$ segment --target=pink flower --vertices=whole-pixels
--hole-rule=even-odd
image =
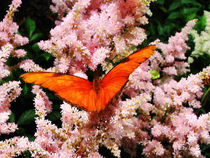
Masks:
[[[28,43],[28,39],[26,37],[22,37],[22,36],[17,34],[18,30],[18,25],[14,22],[13,21],[13,16],[18,7],[21,5],[22,1],[20,0],[13,0],[5,17],[0,23],[0,47],[8,43],[12,44],[14,47],[21,46],[27,43]]]
[[[151,131],[152,135],[156,136],[154,137],[159,137],[162,133],[162,126],[157,123],[158,124],[155,124]]]
[[[177,69],[176,71],[175,67],[167,67],[163,69],[163,72],[170,75],[177,75]]]
[[[175,59],[174,60],[174,56],[170,55],[169,55],[165,57],[166,62],[169,63],[173,63]]]
[[[180,139],[178,139],[178,140],[173,142],[173,148],[175,151],[176,153],[176,151],[184,149],[183,146],[185,143],[186,142]]]
[[[181,62],[174,60],[177,59],[186,59],[185,54],[186,52],[189,48],[186,43],[186,42],[188,39],[188,34],[195,24],[195,20],[190,20],[182,30],[180,33],[176,33],[175,36],[170,37],[169,39],[169,43],[167,44],[160,42],[157,44],[157,48],[161,49],[162,52],[166,61],[165,65],[163,66],[168,66],[171,68],[166,67],[164,70],[164,72],[169,74],[170,75],[174,75],[183,74],[187,72],[187,68],[190,66],[186,63],[188,62]]]
[[[22,46],[28,43],[29,41],[27,37],[22,37],[21,35],[17,34],[16,33],[14,39],[15,37],[14,42],[17,46]]]
[[[4,83],[4,84],[0,86],[0,112],[8,111],[10,106],[10,102],[11,102],[17,98],[20,94],[22,89],[21,89],[19,85],[21,83],[16,81],[15,81],[11,81],[7,83]]]
[[[17,125],[14,123],[0,123],[0,134],[9,134],[15,132],[17,129]],[[3,116],[1,115],[0,115],[1,118]]]
[[[23,137],[14,137],[8,140],[5,140],[3,143],[1,140],[0,145],[1,143],[0,152],[1,157],[8,157],[8,155],[11,157],[13,157],[21,155],[23,152],[28,150],[30,145],[30,143],[28,139]]]
[[[52,102],[48,99],[47,95],[38,87],[40,86],[34,85],[32,91],[36,96],[34,100],[35,107],[37,110],[37,115],[39,115],[41,117],[46,115],[46,113],[48,113],[52,111],[52,107],[51,106]]]
[[[187,137],[188,137],[188,141],[189,145],[197,144],[198,138],[198,134],[194,133],[195,132],[190,132]]]
[[[190,148],[190,152],[193,156],[198,157],[202,156],[201,155],[201,151],[199,145],[195,145],[197,146],[194,146]]]
[[[26,55],[26,51],[22,49],[19,49],[15,50],[13,55],[19,58],[24,57]]]
[[[92,59],[92,63],[94,64],[93,68],[94,67],[93,69],[96,69],[98,64],[102,63],[102,61],[103,63],[106,57],[106,54],[110,53],[108,52],[110,51],[106,49],[102,47],[102,48],[97,49],[95,53],[93,54]]]
[[[153,140],[149,142],[147,146],[143,149],[143,154],[144,154],[148,157],[152,156],[152,155],[156,156],[160,156],[164,154],[164,149],[161,143],[156,140]]]
[[[88,154],[88,158],[103,158],[103,156],[102,156],[97,152],[93,152]]]
[[[113,54],[119,54],[115,51],[122,51],[128,55],[127,49],[133,45],[137,45],[143,42],[146,37],[145,33],[142,28],[136,27],[131,27],[137,23],[134,18],[141,18],[146,12],[146,6],[141,4],[141,2],[134,0],[129,0],[125,2],[112,1],[103,3],[99,1],[95,1],[79,0],[78,2],[72,3],[73,7],[68,6],[67,2],[63,0],[59,3],[55,1],[52,2],[56,5],[52,6],[54,12],[59,12],[62,17],[63,13],[67,12],[66,16],[62,18],[62,21],[55,28],[50,31],[51,35],[51,39],[46,41],[39,42],[40,48],[44,50],[52,53],[58,60],[62,59],[60,57],[67,54],[70,59],[74,58],[74,61],[69,61],[61,66],[63,67],[58,67],[59,71],[64,72],[67,70],[71,71],[71,67],[78,67],[77,62],[82,62],[83,64],[78,71],[84,71],[85,66],[87,65],[94,70],[98,64],[103,64],[105,58],[109,57]],[[115,39],[121,39],[124,44],[124,49],[120,49],[120,43]],[[125,26],[128,26],[128,31],[121,33]],[[136,12],[139,8],[143,9],[139,12]],[[111,51],[110,47],[117,47]],[[62,62],[58,61],[54,64],[56,65]],[[105,52],[97,52],[105,49]],[[63,66],[66,65],[65,70],[61,70],[65,67]],[[130,19],[128,21],[123,18]],[[65,7],[62,10],[61,7]],[[129,22],[129,26],[126,22]],[[113,43],[112,38],[115,42]]]

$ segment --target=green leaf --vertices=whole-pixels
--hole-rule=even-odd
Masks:
[[[206,16],[203,15],[200,20],[199,20],[202,27],[205,27],[206,25]]]
[[[135,50],[136,48],[136,46],[131,46],[131,50]]]
[[[188,15],[187,14],[186,21],[188,21],[196,18],[197,14],[196,13],[193,13]]]
[[[47,62],[51,57],[52,55],[49,53],[45,52],[45,53],[40,56],[43,56],[44,57]]]
[[[27,125],[32,123],[33,122],[34,122],[35,115],[35,111],[33,109],[29,109],[31,110],[28,110],[23,113],[22,114],[19,119],[17,123],[19,125]]]
[[[7,58],[6,64],[9,66],[16,66],[14,65],[18,64],[19,61],[17,57],[9,56],[9,58]]]
[[[210,153],[206,153],[205,155],[206,157],[210,157]]]
[[[164,0],[159,0],[155,2],[158,4],[163,5],[164,4]]]
[[[161,6],[160,5],[160,9],[165,13],[167,13],[168,12],[166,8]]]
[[[31,38],[31,37],[34,32],[36,28],[36,26],[35,21],[28,17],[26,19],[26,23],[25,23],[27,31],[29,35],[29,38]]]
[[[26,135],[26,130],[22,127],[18,127],[18,130],[16,131],[18,135]]]
[[[150,34],[150,32],[153,36],[156,32],[156,27],[152,24],[151,23],[149,30],[147,30],[147,34]]]
[[[9,122],[15,122],[15,114],[12,112],[9,117]]]
[[[183,4],[188,4],[193,2],[195,0],[181,0],[179,1]]]
[[[201,98],[201,102],[203,107],[208,106],[208,103],[210,103],[210,86],[203,95],[202,100]]]
[[[61,117],[61,113],[57,111],[53,111],[55,112],[50,112],[52,113],[48,114],[47,118],[52,121],[56,121],[60,119]]]
[[[31,47],[34,52],[39,53],[40,51],[40,49],[37,43],[36,43],[31,46],[33,47]]]
[[[31,153],[28,151],[26,151],[21,155],[25,157],[23,158],[31,158]]]
[[[159,21],[157,23],[157,29],[159,34],[162,35],[164,34],[164,30],[163,27]]]
[[[154,70],[150,70],[149,72],[152,76],[153,81],[154,80],[160,78],[160,73],[158,71]]]
[[[164,32],[167,32],[165,33],[170,34],[175,27],[175,24],[173,23],[169,23],[166,25],[164,25],[163,29],[164,27]]]
[[[184,17],[189,16],[187,15],[194,13],[198,13],[196,12],[200,9],[198,8],[183,8],[181,12],[181,13]]]
[[[174,12],[171,12],[167,18],[168,20],[172,20],[176,19],[180,17],[180,12],[178,11]]]
[[[178,0],[174,1],[170,4],[168,11],[171,11],[176,9],[180,7],[181,5],[180,1]]]
[[[32,42],[32,41],[40,39],[43,35],[42,33],[36,33],[30,38],[30,42]]]
[[[30,90],[29,85],[25,83],[23,87],[23,94],[26,95]]]
[[[181,0],[181,4],[189,4],[193,6],[201,7],[202,5],[198,2],[195,0]]]

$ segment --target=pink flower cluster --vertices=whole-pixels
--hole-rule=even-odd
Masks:
[[[22,46],[28,43],[28,39],[25,37],[23,37],[17,33],[18,31],[18,25],[14,22],[13,21],[13,17],[14,13],[21,4],[22,3],[21,0],[14,0],[10,6],[10,7],[4,19],[0,23],[0,70],[1,74],[0,75],[0,80],[5,77],[9,75],[10,73],[8,66],[4,63],[6,62],[8,57],[11,55],[19,58],[24,56],[27,53],[22,49],[16,49],[20,46]]]
[[[156,62],[152,63],[153,64],[152,67],[153,69],[159,71],[160,67],[160,66],[165,68],[163,68],[162,72],[168,76],[180,75],[185,74],[188,70],[189,64],[185,61],[186,59],[185,53],[189,48],[186,43],[186,42],[188,39],[188,34],[195,24],[196,20],[193,20],[188,22],[181,32],[175,34],[175,36],[169,38],[168,44],[163,43],[161,42],[157,44],[157,48],[158,48],[162,51],[163,55],[163,58],[160,54],[156,54],[151,58],[155,58]]]
[[[188,157],[191,156],[197,157],[201,157],[201,151],[198,142],[205,143],[209,144],[210,142],[209,130],[208,125],[208,120],[210,116],[209,114],[204,114],[199,117],[197,117],[191,108],[181,107],[183,108],[179,108],[179,113],[176,109],[176,112],[170,113],[170,112],[166,115],[169,115],[163,123],[158,122],[154,122],[154,126],[152,127],[151,132],[154,138],[153,139],[157,140],[159,143],[165,139],[166,140],[172,144],[173,151],[172,153],[174,157],[176,157],[180,155]],[[145,151],[149,149],[145,149],[144,152],[148,153],[146,154],[148,155],[152,153],[147,151]],[[168,153],[172,151],[169,150],[167,151]],[[166,148],[169,147],[167,144]]]
[[[14,13],[21,4],[21,0],[13,0],[7,13],[4,19],[0,23],[0,81],[4,78],[10,75],[11,67],[7,66],[6,62],[9,56],[17,57],[19,58],[25,56],[26,52],[22,49],[17,48],[24,45],[28,43],[28,39],[25,37],[23,37],[17,33],[18,31],[18,25],[14,22],[13,21],[13,17]],[[22,89],[20,87],[20,82],[15,81],[11,81],[0,86],[0,135],[3,134],[8,134],[15,131],[17,129],[17,125],[13,123],[6,123],[9,118],[10,113],[11,115],[10,106],[10,102],[11,102],[16,99],[15,98],[19,96]]]
[[[173,77],[187,72],[188,65],[186,61],[185,53],[189,48],[186,44],[188,34],[195,24],[194,20],[188,22],[181,32],[169,38],[168,45],[160,42],[156,45],[162,52],[163,55],[158,51],[148,60],[141,64],[131,75],[127,84],[119,95],[102,111],[98,113],[81,110],[65,102],[61,106],[61,128],[59,128],[46,118],[47,114],[52,111],[52,103],[48,98],[45,92],[37,86],[33,86],[32,92],[35,94],[34,103],[36,115],[35,121],[37,128],[35,132],[35,141],[30,141],[24,137],[15,137],[4,141],[0,141],[0,157],[12,157],[20,155],[25,151],[30,151],[32,157],[61,158],[78,157],[100,158],[99,147],[104,146],[108,148],[116,157],[120,157],[120,147],[122,147],[134,157],[136,156],[136,144],[141,144],[143,147],[143,154],[147,157],[202,157],[199,143],[210,144],[209,126],[210,113],[197,116],[193,109],[201,108],[200,98],[203,96],[202,88],[210,76],[210,67],[208,67],[198,74],[191,75],[178,81]],[[56,27],[51,30],[51,36],[49,40],[39,42],[40,48],[51,53],[56,57],[53,67],[46,70],[42,68],[31,60],[24,60],[18,66],[26,71],[46,71],[68,73],[73,74],[87,79],[85,72],[87,67],[95,70],[98,64],[102,64],[105,71],[108,71],[114,66],[105,60],[107,58],[116,62],[133,52],[131,46],[137,45],[141,44],[146,37],[144,30],[138,25],[148,23],[145,14],[150,14],[149,7],[146,1],[132,0],[93,0],[73,0],[69,1],[65,0],[52,0],[53,4],[51,8],[54,12],[58,13],[60,19],[56,23]],[[9,108],[10,102],[20,95],[21,89],[18,81],[11,81],[0,86],[0,134],[14,132],[17,127],[14,123],[6,123],[11,112]],[[0,78],[7,76],[10,72],[5,63],[8,57],[13,54],[14,50],[20,43],[24,44],[28,41],[22,37],[16,41],[10,40],[0,40],[1,47],[0,56],[0,70],[2,64],[2,73]],[[10,23],[16,26],[11,34],[10,24],[2,32],[8,37],[15,37],[18,27],[12,22]],[[12,15],[12,8],[16,8],[20,5],[21,1],[17,0],[13,1],[7,16]],[[153,80],[149,70],[155,70],[161,74],[160,78]]]
[[[54,1],[53,11],[57,12],[61,15],[67,12],[67,15],[60,20],[55,27],[50,31],[51,37],[48,41],[40,41],[39,44],[40,48],[53,54],[56,58],[55,65],[59,72],[74,74],[81,71],[85,71],[87,66],[94,70],[96,69],[98,64],[105,64],[105,58],[108,57],[112,59],[117,55],[121,56],[120,59],[130,53],[132,53],[131,46],[141,44],[146,37],[145,31],[141,28],[137,26],[148,23],[145,14],[150,12],[147,5],[138,0],[118,1],[120,0],[105,1],[97,0],[93,1],[89,0],[81,0],[68,2],[64,0],[62,1]]]
[[[20,85],[19,87],[20,82],[15,81],[11,81],[2,85],[0,85],[0,135],[3,134],[8,134],[15,131],[17,129],[17,125],[13,123],[6,123],[9,118],[10,113],[11,115],[10,106],[10,102],[11,102],[17,98],[20,94],[22,89],[21,90]]]

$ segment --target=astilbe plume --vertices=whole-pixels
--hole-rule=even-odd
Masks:
[[[185,60],[186,58],[185,53],[189,48],[186,43],[188,39],[188,34],[195,24],[194,20],[188,22],[181,32],[169,38],[168,45],[160,42],[156,45],[163,53],[156,51],[152,57],[133,72],[129,79],[129,81],[122,91],[105,110],[98,113],[81,110],[65,102],[61,106],[61,128],[59,128],[46,118],[47,114],[51,112],[51,102],[44,91],[37,86],[33,86],[35,112],[37,116],[35,120],[37,128],[35,132],[35,140],[31,142],[26,138],[22,137],[15,137],[4,141],[0,141],[0,155],[5,157],[19,155],[23,152],[29,150],[33,157],[65,158],[70,157],[102,157],[99,152],[99,146],[106,146],[115,156],[120,157],[120,147],[123,147],[125,151],[136,157],[136,145],[140,144],[144,147],[143,154],[148,157],[176,157],[187,156],[202,157],[199,145],[199,143],[210,144],[209,130],[209,113],[198,116],[194,113],[193,108],[201,108],[201,104],[199,100],[203,95],[202,88],[210,76],[210,67],[208,67],[198,74],[192,75],[179,81],[175,81],[174,77],[187,72],[189,66]],[[149,7],[144,1],[134,0],[120,1],[116,0],[104,1],[91,1],[87,0],[69,1],[59,1],[53,0],[54,5],[50,8],[59,14],[60,19],[56,22],[56,27],[51,30],[51,38],[46,41],[39,41],[40,48],[51,53],[56,57],[53,68],[44,69],[37,65],[31,60],[24,60],[18,66],[26,71],[47,71],[67,73],[87,78],[85,72],[87,66],[95,71],[98,65],[102,63],[104,71],[108,71],[114,66],[105,60],[107,58],[115,62],[119,61],[133,52],[131,46],[141,44],[146,37],[145,31],[137,26],[148,23],[145,13],[150,14]],[[1,85],[6,89],[0,92],[0,101],[8,103],[15,99],[19,94],[21,89],[18,82],[14,82]],[[157,79],[153,81],[149,70],[155,70],[161,74],[161,78]],[[0,47],[6,52],[14,47],[13,42],[9,46]],[[10,53],[4,53],[2,59],[5,67],[5,62]],[[3,115],[0,120],[6,121]],[[7,112],[10,106],[6,106]],[[14,89],[14,94],[10,91]],[[17,1],[13,0],[13,4]]]
[[[146,4],[137,0],[119,1],[115,0],[111,1],[100,1],[80,0],[78,1],[70,1],[74,5],[68,8],[69,10],[66,16],[62,18],[50,32],[51,36],[50,40],[44,41],[40,41],[39,44],[40,48],[51,53],[56,57],[55,64],[55,71],[64,73],[69,72],[72,74],[82,71],[86,71],[86,65],[94,71],[99,63],[103,64],[106,57],[112,58],[118,55],[118,60],[132,53],[131,46],[141,44],[146,37],[145,31],[141,28],[137,26],[148,23],[148,21],[145,15],[150,12]],[[56,3],[57,8],[60,4]],[[74,60],[70,59],[74,58]]]
[[[22,49],[18,49],[19,46],[22,46],[28,43],[28,39],[25,37],[23,37],[17,33],[18,31],[18,25],[14,22],[13,21],[13,17],[14,13],[21,4],[21,0],[14,0],[10,6],[10,7],[4,19],[0,23],[0,69],[1,73],[0,76],[0,80],[2,80],[2,78],[7,77],[10,73],[9,67],[5,64],[7,60],[7,58],[11,55],[18,58],[22,57],[27,53]]]
[[[0,23],[0,73],[0,82],[4,78],[10,75],[10,72],[13,68],[6,65],[6,63],[7,59],[11,56],[21,58],[19,57],[23,57],[26,53],[23,49],[20,49],[17,47],[22,46],[29,42],[27,41],[29,40],[25,37],[20,36],[22,35],[17,34],[18,30],[18,25],[14,22],[13,21],[13,17],[14,13],[21,4],[21,0],[13,0],[13,1],[6,15],[2,21]],[[10,113],[11,115],[10,106],[10,102],[12,102],[15,98],[19,96],[21,91],[20,82],[14,81],[10,81],[10,82],[0,85],[0,135],[3,134],[8,134],[15,131],[17,129],[17,125],[13,123],[6,123],[9,118]]]

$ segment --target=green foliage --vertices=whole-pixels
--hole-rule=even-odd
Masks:
[[[33,47],[31,47],[34,52],[39,53],[40,53],[40,49],[37,43],[36,43],[31,46]]]
[[[29,17],[26,18],[25,26],[27,31],[29,35],[29,38],[31,38],[33,33],[34,33],[34,32],[36,28],[36,24],[34,20],[33,20]]]
[[[31,158],[31,153],[28,151],[25,152],[16,158]]]
[[[209,98],[210,94],[210,86],[206,87],[205,87],[203,96],[201,101],[202,105],[202,107],[207,108],[208,104],[209,106],[210,100],[210,96]]]
[[[30,37],[30,40],[31,42],[39,39],[42,37],[42,33],[35,33],[34,35]]]
[[[46,52],[41,55],[46,61],[49,61],[50,57],[51,59],[51,54]]]
[[[30,42],[37,40],[38,40],[42,37],[42,33],[34,33],[36,29],[36,24],[34,20],[33,20],[29,17],[27,17],[25,22],[25,26],[29,39]]]
[[[25,95],[30,92],[31,88],[30,88],[29,84],[25,83],[23,87],[23,94]]]
[[[131,49],[131,50],[135,50],[136,48],[136,46],[132,46]]]
[[[150,19],[150,23],[144,28],[147,30],[148,38],[149,41],[153,41],[158,38],[162,41],[166,42],[171,35],[175,34],[175,32],[179,31],[184,27],[187,22],[188,21],[194,19],[200,19],[200,18],[203,14],[204,9],[205,10],[209,10],[210,9],[210,5],[207,1],[203,0],[166,0],[168,1],[161,0],[157,0],[157,1],[151,4],[151,9],[153,14],[151,18]]]
[[[17,123],[19,125],[27,125],[32,123],[33,121],[34,123],[35,114],[35,110],[33,109],[29,109],[31,110],[24,111],[20,117]]]
[[[205,29],[206,23],[206,16],[203,14],[196,23],[195,27],[193,28],[199,32],[197,33],[199,33]]]
[[[61,113],[58,111],[55,111],[51,112],[49,115],[48,113],[47,119],[51,120],[52,121],[58,121],[61,117]]]
[[[13,112],[10,114],[9,121],[10,122],[15,122],[15,114]]]
[[[150,70],[149,72],[151,75],[153,80],[160,78],[160,73],[158,71],[154,70]]]
[[[35,21],[28,17],[25,21],[23,29],[24,30],[25,28],[26,32],[24,35],[26,35],[29,39],[29,43],[25,48],[26,52],[27,50],[27,56],[26,54],[25,59],[31,59],[37,64],[44,68],[48,68],[52,66],[55,58],[49,53],[45,52],[41,50],[40,49],[37,43],[38,42],[40,41],[43,36],[43,33],[36,33],[37,26],[36,25]]]
[[[200,145],[201,147],[200,146],[203,156],[204,154],[206,158],[210,157],[210,151],[209,153],[210,149],[210,145],[206,145],[202,144]]]

